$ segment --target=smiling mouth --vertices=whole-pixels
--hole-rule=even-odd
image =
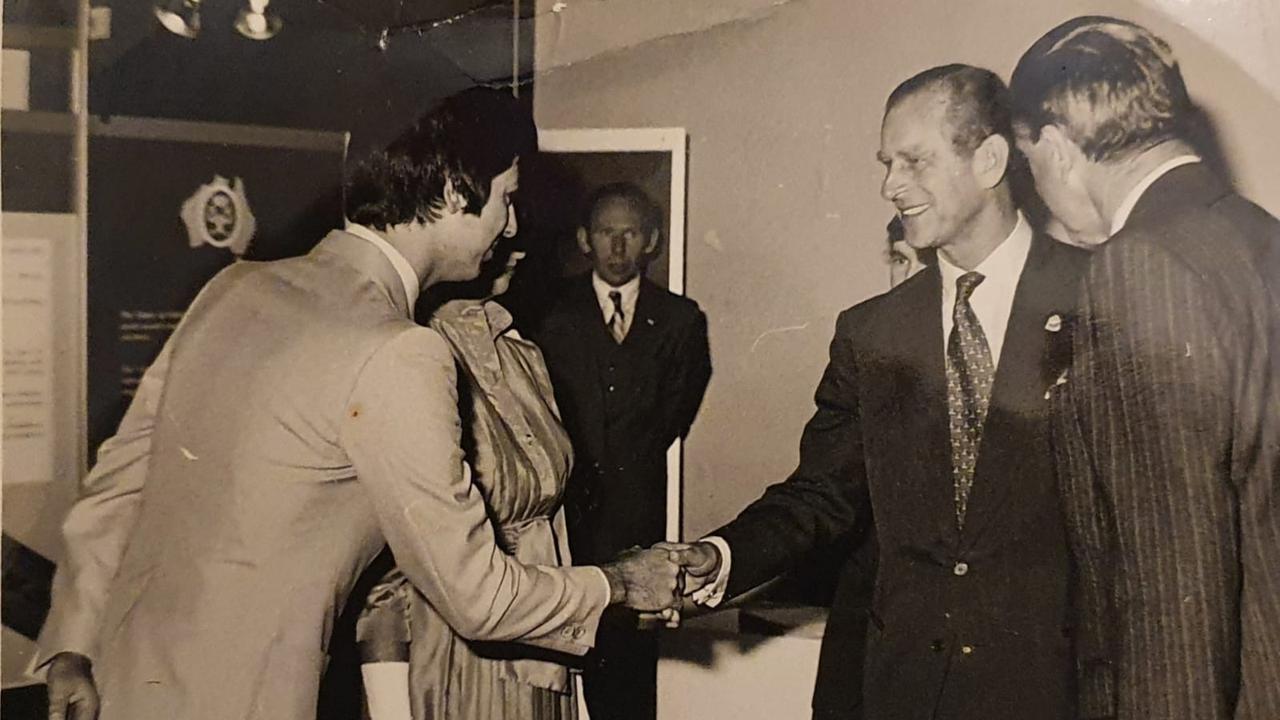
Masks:
[[[900,208],[898,212],[901,217],[905,219],[917,216],[923,213],[929,209],[930,205],[926,204],[922,204],[906,208]]]

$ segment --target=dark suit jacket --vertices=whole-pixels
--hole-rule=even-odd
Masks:
[[[664,538],[666,507],[666,451],[674,439],[687,433],[703,397],[711,373],[705,316],[694,301],[671,293],[649,281],[642,279],[633,319],[624,342],[618,345],[607,330],[589,275],[572,279],[542,325],[536,339],[544,352],[562,416],[574,445],[575,467],[566,491],[571,549],[576,564],[606,561],[633,545],[647,546]]]
[[[1170,171],[1144,193],[1126,225],[1092,259],[1084,282],[1070,380],[1055,395],[1055,443],[1064,467],[1062,482],[1073,549],[1079,565],[1081,705],[1085,717],[1271,720],[1280,714],[1280,222],[1236,194],[1202,165],[1190,165]]]
[[[1068,332],[1047,330],[1056,314],[1068,328],[1076,275],[1084,260],[1082,252],[1037,235],[1019,281],[999,363],[963,534],[955,521],[941,316],[941,277],[933,266],[894,290],[841,313],[831,347],[830,361],[816,392],[817,411],[803,431],[798,469],[718,532],[733,551],[728,593],[737,594],[775,575],[811,547],[828,541],[873,515],[879,551],[875,589],[865,645],[863,714],[877,720],[943,718],[1064,720],[1072,716],[1071,651],[1067,633],[1068,554],[1049,444],[1047,391],[1067,364]],[[824,667],[835,655],[864,652],[864,646],[850,644],[848,627],[856,637],[859,621],[841,613],[841,588],[823,641]],[[851,681],[820,670],[815,706]]]

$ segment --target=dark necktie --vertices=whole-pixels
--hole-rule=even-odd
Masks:
[[[980,323],[969,302],[971,293],[985,278],[979,272],[968,272],[958,278],[953,316],[953,326],[947,341],[946,368],[948,405],[957,523],[962,530],[974,475],[983,426],[989,406],[994,373],[994,366],[990,349]]]
[[[625,313],[623,309],[622,302],[621,293],[615,290],[609,292],[609,297],[613,304],[614,311],[608,322],[608,326],[610,333],[617,343],[621,344],[626,336],[626,330]]]

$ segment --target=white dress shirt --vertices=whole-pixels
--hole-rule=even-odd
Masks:
[[[1020,212],[1017,221],[1009,236],[974,269],[986,278],[970,294],[970,304],[981,326],[991,352],[993,367],[997,368],[1017,286],[1031,246],[1032,230]],[[942,338],[944,353],[954,322],[953,312],[956,298],[957,280],[968,271],[949,262],[942,253],[938,253],[938,264],[942,280]]]
[[[346,223],[345,231],[369,242],[379,249],[390,262],[402,282],[408,303],[409,312],[411,317],[421,289],[421,282],[412,266],[408,261],[399,251],[376,232],[368,227],[354,223]]]
[[[1146,176],[1132,189],[1118,208],[1112,220],[1110,232],[1113,236],[1123,228],[1137,203],[1148,188],[1161,177],[1170,171],[1181,166],[1201,162],[1201,158],[1195,155],[1188,154],[1172,158],[1159,166]]]
[[[608,325],[615,312],[615,306],[609,295],[613,292],[620,292],[621,298],[622,310],[624,314],[623,321],[622,335],[625,337],[633,319],[640,286],[640,277],[637,276],[620,287],[613,287],[593,271],[592,276],[592,285],[606,325]]]
[[[1015,227],[1002,243],[974,269],[986,278],[975,288],[970,297],[970,304],[982,327],[992,354],[993,365],[997,367],[1018,283],[1030,251],[1033,231],[1020,212]],[[731,568],[731,550],[725,539],[710,535],[702,540],[713,544],[721,553],[721,564],[715,580],[694,593],[692,597],[695,602],[706,607],[716,607],[723,599]],[[967,271],[949,262],[939,252],[938,262],[942,280],[942,311],[944,354],[945,344],[954,324],[953,313],[956,296],[956,280]]]

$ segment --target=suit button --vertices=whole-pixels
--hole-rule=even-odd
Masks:
[[[961,653],[966,656],[973,654],[974,649],[971,645],[963,645],[960,649]]]
[[[964,577],[969,571],[969,566],[966,562],[960,561],[955,563],[953,570],[954,575]]]
[[[574,629],[573,636],[576,640],[582,638],[585,634],[585,628],[579,627]]]
[[[568,627],[564,627],[561,631],[562,636],[568,638],[572,637],[573,633],[572,629]]]
[[[608,391],[610,392],[614,392],[615,390],[615,386],[611,384],[611,385],[608,386]]]
[[[945,648],[945,643],[940,639],[935,639],[930,645],[930,649],[935,652],[942,652]]]

